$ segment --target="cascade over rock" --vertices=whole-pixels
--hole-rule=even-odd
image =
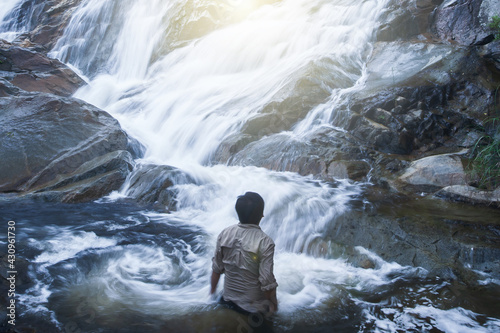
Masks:
[[[28,31],[18,36],[15,41],[27,45],[36,44],[40,51],[45,53],[52,49],[57,41],[63,33],[72,15],[74,10],[81,2],[81,0],[25,0],[18,8],[7,21],[14,27],[21,26],[27,26]]]
[[[497,132],[487,121],[498,113],[500,76],[499,44],[485,25],[499,10],[496,0],[313,1],[309,0],[196,1],[128,0],[7,0],[19,5],[4,21],[18,36],[0,44],[0,206],[24,227],[18,239],[26,242],[22,254],[31,260],[20,265],[30,273],[21,294],[26,301],[19,313],[30,322],[26,330],[54,331],[71,327],[86,332],[105,330],[185,331],[187,326],[219,328],[197,318],[222,314],[206,293],[214,242],[219,231],[237,220],[233,201],[244,191],[258,191],[267,201],[262,227],[276,242],[275,267],[282,307],[277,318],[278,330],[297,332],[342,329],[344,318],[351,323],[346,330],[438,330],[458,318],[460,326],[484,332],[498,323],[498,309],[487,309],[494,304],[500,271],[498,190],[487,192],[472,187],[462,164],[478,141]],[[457,286],[470,295],[464,300],[444,294]],[[83,303],[87,309],[99,309],[93,321],[81,313]],[[71,68],[85,76],[85,83]],[[323,323],[323,317],[336,317]]]

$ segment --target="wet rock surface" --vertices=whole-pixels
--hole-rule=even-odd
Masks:
[[[170,211],[176,209],[175,201],[176,193],[175,189],[173,188],[174,184],[181,184],[194,183],[193,179],[179,169],[170,166],[146,164],[140,164],[130,176],[127,196],[136,200],[142,204],[150,204],[159,209]]]
[[[500,5],[495,1],[489,0],[485,1],[463,0],[445,1],[439,6],[434,14],[434,18],[431,29],[436,36],[443,40],[458,43],[464,45],[482,45],[491,42],[493,39],[487,25],[490,15],[498,14],[500,11]]]
[[[500,207],[500,188],[492,191],[480,190],[478,188],[468,185],[451,185],[443,188],[434,194],[437,197],[442,198],[454,201],[467,203],[470,204],[489,205],[493,207]]]
[[[86,83],[69,68],[56,59],[52,59],[37,51],[35,47],[29,48],[23,47],[0,40],[0,72],[3,79],[9,82],[14,86],[20,89],[31,92],[36,91],[41,92],[52,93],[61,96],[71,96],[77,89]]]
[[[70,19],[73,12],[82,0],[26,0],[6,19],[11,26],[24,25],[28,22],[28,32],[17,37],[16,42],[28,45],[36,44],[40,51],[45,53],[52,49],[55,44],[64,31],[65,28]]]
[[[255,165],[281,171],[291,171],[328,180],[338,177],[359,180],[369,179],[376,185],[385,186],[398,178],[410,161],[428,156],[456,152],[474,145],[474,138],[492,134],[483,122],[495,113],[495,107],[500,101],[500,97],[495,93],[499,75],[499,43],[493,41],[493,31],[487,26],[491,16],[500,10],[498,2],[490,0],[481,1],[469,0],[448,1],[434,0],[392,2],[382,16],[373,51],[367,69],[368,75],[365,89],[350,96],[348,103],[335,106],[330,124],[346,131],[343,135],[328,133],[313,133],[300,142],[281,133],[290,129],[307,114],[317,98],[326,98],[335,86],[328,87],[305,79],[295,84],[304,88],[307,93],[291,96],[281,103],[271,102],[255,117],[242,126],[241,132],[223,141],[211,158],[210,163],[227,163],[235,165]],[[24,2],[10,18],[10,24],[29,20],[30,31],[18,37],[13,45],[2,44],[2,52],[10,52],[10,56],[2,54],[5,60],[1,65],[7,81],[0,84],[0,94],[13,94],[17,89],[48,92],[68,96],[82,83],[78,77],[55,61],[39,54],[53,48],[80,0],[44,1],[33,0]],[[140,145],[136,145],[135,158],[144,152]],[[337,80],[340,87],[353,84]],[[443,178],[439,186],[449,186]]]
[[[263,112],[242,127],[242,132],[224,141],[212,158],[211,163],[259,166],[279,171],[291,171],[332,182],[340,178],[370,182],[375,186],[369,199],[376,207],[370,215],[361,209],[339,219],[328,233],[335,241],[348,247],[362,246],[400,264],[422,267],[444,278],[471,282],[478,280],[476,269],[500,276],[497,215],[484,206],[459,214],[460,205],[437,200],[419,199],[411,206],[379,201],[400,196],[406,200],[414,199],[422,190],[448,200],[488,206],[498,202],[498,191],[484,192],[463,183],[463,168],[457,156],[440,161],[443,153],[456,153],[473,146],[481,136],[493,133],[483,122],[495,113],[500,100],[497,90],[500,74],[499,42],[493,42],[492,32],[485,28],[485,5],[497,9],[495,1],[455,1],[423,0],[414,2],[400,2],[393,4],[377,34],[377,40],[369,63],[367,88],[348,97],[348,102],[334,106],[330,126],[298,140],[283,131],[289,130],[308,113],[314,102],[306,96],[292,96],[285,109],[270,103]],[[134,158],[143,156],[144,148],[129,138],[109,114],[90,105],[69,97],[83,82],[76,74],[59,62],[45,55],[56,43],[78,1],[25,1],[17,20],[34,17],[31,31],[21,36],[13,43],[0,42],[0,113],[0,159],[0,191],[49,201],[78,202],[94,200],[120,188],[129,175],[129,195],[133,200],[167,211],[176,209],[174,183],[194,181],[178,170],[167,166],[140,165],[131,173]],[[310,93],[326,98],[332,89],[303,82]],[[370,269],[375,264],[360,257],[358,265]],[[400,176],[414,188],[395,185]],[[452,172],[437,172],[437,167],[453,167]],[[485,217],[478,223],[477,216]]]
[[[407,184],[412,185],[417,187],[438,188],[438,189],[449,185],[464,185],[466,182],[466,175],[460,157],[453,155],[435,155],[414,161],[410,165],[405,171],[403,175],[399,177],[399,180]]]
[[[434,275],[451,280],[459,280],[466,284],[478,286],[478,281],[482,279],[475,270],[486,272],[495,276],[500,275],[499,247],[498,249],[499,233],[498,214],[496,209],[481,207],[474,208],[461,206],[460,204],[424,198],[414,200],[392,197],[387,193],[374,199],[374,205],[369,213],[364,210],[356,210],[338,219],[328,233],[336,243],[346,245],[345,251],[354,251],[352,247],[361,246],[375,252],[387,261],[394,261],[400,264],[424,268]],[[481,216],[481,223],[477,222],[477,213]]]
[[[127,152],[127,136],[120,127],[117,121],[108,114],[87,103],[71,98],[59,97],[51,94],[22,92],[18,95],[0,98],[1,111],[0,130],[2,139],[0,154],[2,160],[0,176],[0,191],[25,194],[47,192],[43,195],[45,199],[69,202],[93,200],[119,188],[125,179],[133,163],[129,152]]]

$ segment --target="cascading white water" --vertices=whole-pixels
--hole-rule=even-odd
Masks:
[[[128,131],[148,147],[147,157],[159,162],[176,165],[184,162],[197,164],[206,162],[222,140],[235,133],[250,119],[260,113],[271,103],[277,103],[277,108],[287,108],[286,99],[291,96],[312,94],[319,90],[326,91],[305,107],[312,108],[326,100],[333,91],[352,87],[361,76],[378,16],[384,7],[385,1],[322,2],[318,1],[201,1],[154,1],[147,4],[129,1],[117,3],[91,0],[74,15],[65,35],[51,55],[70,63],[92,78],[91,84],[78,92],[77,96],[111,112]],[[105,57],[107,59],[93,72],[86,71],[86,65]],[[110,44],[108,30],[118,29],[118,38]],[[205,32],[207,19],[219,29]],[[182,19],[171,15],[179,12],[179,6],[186,17]],[[194,39],[184,39],[191,31],[196,31]],[[110,52],[105,56],[99,53],[100,49]],[[308,85],[301,82],[306,79],[312,80]]]
[[[266,197],[269,214],[269,231],[283,249],[299,251],[313,238],[321,235],[321,227],[343,211],[350,196],[359,193],[359,186],[351,185],[338,189],[291,174],[278,174],[252,168],[203,167],[222,140],[239,131],[243,124],[260,113],[272,102],[276,108],[287,108],[286,98],[314,93],[319,89],[327,92],[303,107],[314,109],[330,99],[329,94],[340,94],[343,89],[351,89],[362,76],[378,17],[384,8],[386,1],[310,1],[300,0],[278,1],[154,1],[146,3],[139,1],[112,2],[89,0],[76,11],[65,33],[50,54],[79,68],[90,79],[90,83],[75,95],[112,113],[130,134],[138,138],[147,148],[146,159],[155,163],[177,166],[201,179],[201,187],[179,186],[179,214],[195,209],[208,200],[221,202],[220,206],[198,208],[205,215],[202,221],[219,221],[212,230],[214,234],[233,219],[232,205],[226,204],[248,189],[257,191]],[[100,61],[98,69],[90,70],[87,64]],[[313,129],[302,126],[298,130],[305,132]],[[115,31],[118,37],[111,36],[109,31]],[[302,84],[304,79],[310,80],[310,84]]]
[[[181,214],[208,200],[221,200],[221,207],[201,207],[209,212],[203,221],[221,221],[213,230],[214,234],[230,221],[232,206],[226,204],[250,188],[261,193],[268,201],[270,223],[276,230],[268,229],[282,248],[297,251],[305,246],[305,239],[322,235],[320,227],[342,212],[349,196],[360,191],[352,185],[350,190],[332,189],[323,184],[292,175],[279,175],[250,168],[201,168],[224,138],[238,132],[244,123],[259,113],[271,102],[277,103],[277,107],[286,108],[285,98],[310,93],[320,86],[332,93],[352,88],[361,77],[379,15],[384,7],[385,1],[235,1],[173,2],[155,1],[145,4],[139,1],[113,3],[91,0],[79,9],[52,55],[74,64],[91,62],[98,54],[87,49],[88,43],[107,46],[106,31],[120,24],[118,38],[111,47],[109,60],[103,62],[96,73],[85,73],[92,78],[89,85],[81,89],[76,95],[111,112],[129,132],[147,146],[146,160],[177,166],[216,186],[217,190],[207,191],[204,186],[181,188],[178,200]],[[68,46],[83,32],[86,41],[68,55]],[[88,26],[106,26],[90,39]],[[327,100],[328,96],[321,96],[307,107],[314,108]],[[302,79],[312,77],[313,87],[300,85]],[[195,31],[196,38],[184,40],[186,30]],[[218,28],[204,32],[208,19]],[[186,18],[171,16],[183,7]],[[170,32],[173,26],[180,31]]]
[[[0,7],[0,39],[4,39],[10,41],[15,38],[20,31],[19,30],[20,27],[15,24],[11,24],[7,18],[12,11],[22,0],[2,0],[2,3]],[[9,26],[2,29],[2,25]]]
[[[302,107],[313,109],[330,100],[332,95],[354,87],[362,75],[379,15],[383,11],[386,1],[314,1],[306,0],[260,1],[256,0],[242,1],[107,1],[89,0],[80,6],[51,55],[76,67],[89,79],[89,84],[78,91],[76,96],[107,110],[118,119],[124,128],[147,147],[145,161],[179,167],[197,179],[198,185],[177,185],[178,211],[171,214],[171,218],[201,226],[210,234],[208,245],[212,249],[215,235],[226,226],[235,223],[234,202],[237,196],[249,190],[259,192],[266,200],[265,218],[262,223],[263,229],[271,235],[277,244],[277,277],[289,270],[281,260],[315,260],[291,258],[292,253],[310,252],[312,244],[320,243],[327,225],[345,211],[350,198],[360,192],[360,185],[340,182],[338,188],[291,173],[277,173],[252,167],[204,166],[223,139],[238,132],[247,121],[260,113],[272,102],[276,108],[288,108],[287,98],[310,94],[319,96]],[[312,296],[305,291],[294,296],[285,283],[278,296],[289,300],[282,309],[316,305],[326,292],[313,281],[302,288],[318,290]],[[192,301],[206,298],[207,285],[200,289],[200,278],[183,292],[192,295]],[[210,251],[202,261],[209,268]],[[297,266],[293,273],[301,274],[302,267]]]

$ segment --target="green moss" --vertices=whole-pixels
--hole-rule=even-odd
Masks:
[[[468,166],[468,172],[470,177],[475,180],[476,186],[482,189],[491,190],[498,188],[500,185],[500,118],[496,117],[489,120],[489,121],[495,130],[493,135],[485,135],[476,142],[471,154],[471,160]]]
[[[495,15],[495,16],[492,17],[490,23],[489,22],[489,27],[494,30],[495,36],[495,40],[500,40],[500,16]]]

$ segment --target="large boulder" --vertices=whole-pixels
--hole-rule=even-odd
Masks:
[[[36,91],[56,94],[62,96],[70,96],[80,87],[85,83],[82,79],[69,68],[58,60],[50,58],[32,48],[27,48],[16,45],[0,40],[0,73],[2,77],[13,85],[25,91]]]
[[[492,278],[498,278],[500,274],[500,249],[498,245],[498,213],[495,209],[482,206],[476,207],[424,198],[418,200],[394,199],[383,204],[374,205],[373,212],[368,214],[365,210],[354,210],[339,217],[329,227],[325,241],[333,240],[332,243],[346,246],[346,253],[350,248],[361,246],[377,254],[387,261],[426,269],[431,274],[446,279],[458,279],[468,284],[475,285],[484,278],[478,271],[488,272]],[[388,194],[379,195],[379,201],[387,200]]]
[[[491,16],[500,14],[500,3],[496,0],[454,0],[450,1],[445,1],[435,10],[431,30],[439,39],[462,45],[483,45],[493,41],[493,36],[492,32],[487,26]]]
[[[429,156],[412,162],[408,168],[404,171],[403,175],[399,177],[399,180],[407,184],[423,188],[433,188],[437,189],[452,185],[466,185],[466,175],[460,158],[455,155],[444,154],[444,155]]]
[[[364,160],[366,156],[349,134],[332,128],[325,128],[309,134],[308,138],[295,139],[293,135],[283,133],[267,136],[257,141],[250,143],[237,151],[227,163],[234,165],[253,165],[277,171],[287,171],[296,172],[304,176],[311,175],[329,181],[336,179],[343,179],[364,180],[372,167]]]
[[[21,194],[35,194],[49,200],[68,202],[78,202],[96,199],[120,187],[126,178],[132,166],[132,159],[127,149],[129,139],[117,121],[107,113],[87,103],[76,99],[61,97],[45,93],[27,93],[22,91],[16,96],[0,97],[0,135],[2,139],[0,145],[0,192],[13,192]]]
[[[131,174],[126,192],[127,196],[134,199],[139,203],[152,205],[160,209],[170,211],[176,209],[176,201],[175,203],[176,191],[174,188],[174,184],[178,185],[181,184],[194,183],[194,180],[188,175],[179,169],[165,165],[139,164]]]

